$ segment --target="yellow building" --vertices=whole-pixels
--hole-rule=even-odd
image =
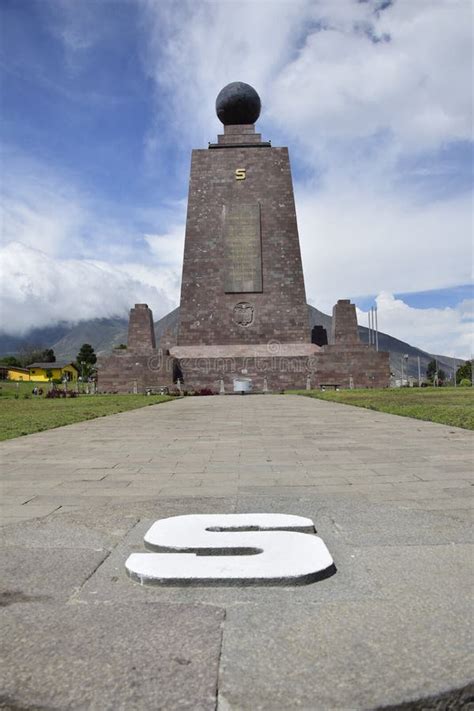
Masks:
[[[36,382],[47,382],[51,380],[59,380],[71,382],[77,381],[78,375],[78,371],[76,367],[73,363],[61,362],[37,362],[27,366],[29,374],[29,380]]]
[[[30,379],[30,374],[28,369],[15,366],[0,366],[0,379],[7,379],[13,381],[23,381],[28,382]]]

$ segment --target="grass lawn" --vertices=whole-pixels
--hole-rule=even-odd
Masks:
[[[410,388],[375,390],[345,390],[337,392],[331,391],[293,391],[298,394],[339,403],[348,404],[378,411],[435,422],[467,429],[474,429],[474,389],[469,387],[448,387],[444,388]]]
[[[169,396],[153,395],[149,396],[141,395],[81,395],[75,398],[48,399],[30,396],[34,383],[21,383],[19,388],[10,383],[2,383],[0,390],[0,441],[24,435],[59,427],[78,422],[164,402],[175,399]],[[48,388],[43,386],[45,393]],[[14,397],[18,393],[18,400]]]

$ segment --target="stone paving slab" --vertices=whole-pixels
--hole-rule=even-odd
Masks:
[[[465,686],[472,678],[472,660],[467,657],[466,648],[470,640],[466,619],[471,610],[470,604],[450,607],[425,599],[412,599],[408,606],[405,599],[336,601],[324,604],[295,605],[282,602],[269,605],[250,604],[229,608],[227,615],[219,684],[219,710],[246,709],[275,711],[283,709],[371,709],[439,693],[447,689]],[[250,703],[248,689],[253,696]]]
[[[24,603],[9,605],[2,613],[2,645],[8,658],[0,673],[3,701],[16,709],[36,708],[65,710],[122,711],[150,709],[181,709],[213,711],[216,705],[216,686],[224,611],[209,605],[204,606],[167,604],[66,605],[60,607],[39,603]]]
[[[56,548],[107,550],[112,550],[135,525],[139,519],[139,512],[132,510],[118,511],[108,505],[107,508],[74,514],[61,515],[54,517],[45,517],[25,522],[18,526],[13,525],[2,527],[0,534],[2,548],[41,548],[45,549]],[[141,513],[141,507],[137,510]]]
[[[79,590],[84,583],[108,556],[108,551],[101,549],[97,550],[69,548],[44,549],[19,547],[10,547],[2,550],[1,555],[1,564],[2,574],[1,579],[0,600],[9,601],[21,600],[24,595],[31,598],[66,600],[75,592]]]
[[[0,444],[0,459],[4,470],[1,536],[8,573],[2,599],[7,629],[6,700],[0,697],[0,707],[20,709],[147,709],[216,708],[221,711],[283,710],[297,708],[326,711],[379,708],[434,696],[432,708],[445,710],[456,696],[451,691],[466,686],[474,663],[469,654],[473,613],[472,482],[474,439],[472,432],[290,395],[232,398],[191,398],[86,422]],[[145,552],[142,536],[155,519],[188,513],[226,513],[277,512],[311,517],[336,562],[337,574],[311,585],[292,587],[143,587],[127,578],[123,564],[131,551]],[[74,450],[64,451],[64,436],[74,441]]]

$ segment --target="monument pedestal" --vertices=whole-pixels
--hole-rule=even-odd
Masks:
[[[127,393],[142,393],[149,389],[156,393],[163,387],[173,388],[175,361],[167,352],[160,348],[156,349],[152,310],[145,304],[137,304],[130,311],[128,334],[128,344],[126,349],[116,349],[111,355],[99,357],[97,366],[98,370],[98,392]]]
[[[279,344],[274,342],[270,344],[198,346],[177,346],[172,348],[170,352],[178,361],[183,377],[185,389],[197,391],[203,388],[208,388],[215,392],[219,392],[223,381],[226,394],[233,392],[233,380],[242,377],[252,380],[252,391],[257,392],[274,391],[305,388],[306,377],[314,357],[320,349],[313,344],[291,343]]]
[[[312,389],[327,385],[336,385],[342,388],[385,388],[389,386],[390,375],[389,352],[377,352],[373,347],[360,343],[358,344],[331,344],[321,347],[318,353],[312,358],[311,377],[311,385]]]
[[[233,392],[233,380],[240,377],[251,378],[253,392],[276,391],[294,389],[306,389],[308,381],[313,389],[326,385],[344,388],[383,388],[389,386],[390,370],[388,353],[375,351],[373,347],[358,342],[352,343],[339,342],[321,347],[311,344],[265,344],[225,346],[175,346],[169,353],[178,360],[185,390],[197,391],[205,387],[218,394],[223,380],[226,394]]]
[[[333,309],[331,337],[328,345],[322,346],[314,357],[311,378],[311,387],[318,387],[325,385],[336,385],[342,388],[383,388],[389,386],[390,376],[389,353],[376,351],[373,347],[360,343],[355,305],[345,298],[337,302]]]

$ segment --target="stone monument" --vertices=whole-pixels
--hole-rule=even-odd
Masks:
[[[330,385],[344,387],[387,387],[390,375],[388,355],[360,343],[355,308],[348,300],[340,300],[334,308],[332,333],[328,345],[326,330],[311,333],[307,307],[288,148],[274,147],[254,129],[262,106],[256,90],[241,81],[223,87],[216,100],[216,112],[225,130],[208,148],[192,150],[179,320],[176,337],[170,333],[161,339],[161,349],[156,349],[152,313],[145,304],[137,304],[130,312],[128,348],[101,360],[99,370],[99,386],[102,391],[143,391],[177,383],[188,391],[206,389],[223,394],[238,388],[262,392]]]
[[[334,380],[343,388],[353,382],[359,385],[386,386],[389,381],[388,354],[376,353],[359,342],[355,306],[341,300],[335,307],[334,329],[330,345],[319,346],[312,342],[307,308],[288,148],[274,147],[254,129],[262,106],[256,90],[241,81],[223,87],[216,100],[216,111],[225,131],[206,149],[192,150],[179,321],[176,345],[169,350],[180,364],[185,387],[190,389],[211,388],[214,392],[232,391],[234,381],[251,380],[253,391],[305,388],[310,377],[313,386]]]
[[[288,148],[274,148],[256,132],[254,124],[260,114],[260,100],[256,91],[247,84],[236,82],[225,87],[216,99],[216,112],[224,126],[224,133],[206,149],[193,150],[192,154],[177,346],[170,350],[180,361],[186,386],[218,388],[219,381],[223,378],[226,390],[231,388],[233,378],[244,375],[252,379],[254,389],[263,389],[263,378],[267,376],[269,388],[290,387],[304,381],[305,360],[318,350],[311,342]],[[301,371],[300,376],[288,372],[290,358]]]
[[[306,302],[288,150],[284,148],[273,148],[256,133],[254,123],[260,112],[260,100],[256,91],[246,84],[236,83],[224,88],[217,98],[217,114],[224,123],[224,134],[207,149],[192,152],[183,270],[178,341],[178,346],[249,344],[265,344],[271,340],[289,343],[308,343],[310,339]]]

